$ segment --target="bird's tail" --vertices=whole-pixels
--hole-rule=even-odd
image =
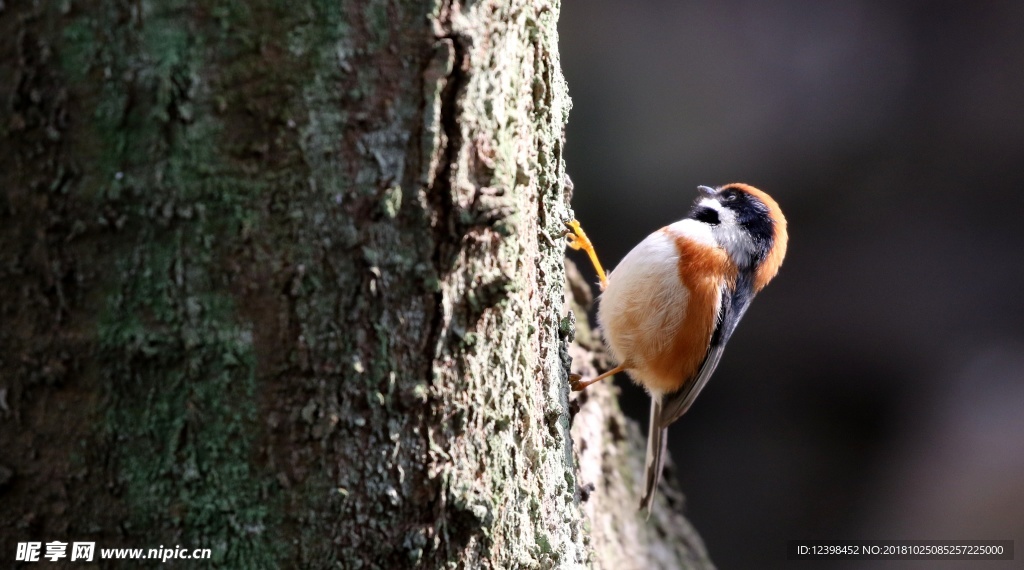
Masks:
[[[646,458],[645,487],[645,492],[640,504],[641,511],[646,508],[648,519],[651,513],[654,498],[662,472],[667,443],[667,428],[661,427],[659,419],[661,414],[661,398],[653,395],[649,424],[649,432]]]

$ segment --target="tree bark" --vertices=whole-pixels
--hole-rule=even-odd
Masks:
[[[12,556],[18,541],[94,540],[99,548],[212,548],[214,561],[229,568],[580,567],[611,546],[589,538],[573,456],[567,384],[572,323],[564,308],[562,220],[569,217],[561,148],[569,103],[556,52],[557,1],[412,2],[392,1],[202,3],[97,1],[0,4],[0,95],[6,107],[0,140],[0,217],[0,343],[0,516],[2,557]]]

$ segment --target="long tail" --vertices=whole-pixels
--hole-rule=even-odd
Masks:
[[[653,395],[650,417],[648,443],[646,458],[645,492],[640,504],[640,510],[647,509],[647,516],[650,516],[655,495],[662,472],[667,443],[667,428],[660,427],[659,419],[661,415],[661,398]]]

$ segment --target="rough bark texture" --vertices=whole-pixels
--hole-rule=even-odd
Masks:
[[[88,540],[100,546],[213,548],[214,562],[227,567],[575,567],[591,558],[573,462],[566,380],[571,322],[564,311],[561,221],[568,216],[561,146],[569,102],[557,61],[557,2],[233,1],[93,1],[0,4],[0,181],[4,188],[0,205],[0,497],[0,551],[6,560],[20,540]]]

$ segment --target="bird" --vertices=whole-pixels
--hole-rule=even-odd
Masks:
[[[778,273],[788,246],[787,222],[777,202],[766,193],[748,184],[732,183],[718,187],[698,186],[699,195],[685,218],[655,231],[633,248],[608,275],[604,273],[593,246],[577,219],[566,222],[569,248],[586,251],[597,271],[601,286],[597,316],[607,350],[618,366],[586,381],[576,374],[570,375],[570,386],[575,392],[622,371],[648,391],[651,401],[643,494],[639,507],[650,515],[663,468],[669,426],[687,412],[716,369],[726,345],[753,299]]]

